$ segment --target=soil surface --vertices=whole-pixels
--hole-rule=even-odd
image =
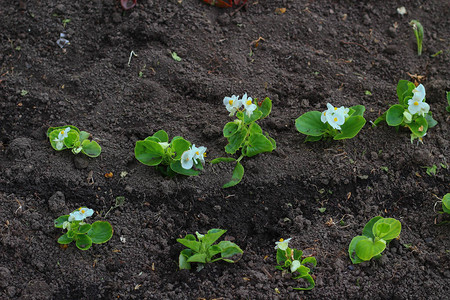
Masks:
[[[445,91],[450,91],[450,2],[441,0],[419,1],[351,1],[249,0],[245,7],[217,8],[198,0],[139,0],[137,7],[124,12],[117,1],[4,1],[1,8],[0,95],[1,99],[0,190],[0,299],[443,299],[450,294],[450,225],[436,225],[450,218],[437,213],[439,201],[449,190],[449,115],[446,111]],[[241,184],[225,190],[220,187],[231,177],[232,164],[207,165],[201,176],[165,178],[153,168],[143,165],[134,158],[134,143],[162,129],[208,148],[208,160],[225,155],[222,127],[231,120],[223,105],[223,97],[247,93],[254,98],[270,97],[274,103],[271,115],[259,124],[277,141],[277,150],[242,161],[245,171]],[[365,119],[373,121],[397,100],[396,85],[399,79],[412,79],[408,74],[420,75],[427,92],[427,99],[438,125],[429,130],[423,145],[411,144],[409,132],[382,125],[372,128],[369,121],[355,139],[304,143],[304,136],[295,130],[294,119],[310,110],[324,110],[328,101],[336,106],[366,105]],[[245,251],[237,264],[221,262],[208,265],[201,272],[178,270],[178,254],[184,247],[175,240],[195,231],[204,232],[212,228],[228,229],[224,239],[233,241]],[[111,241],[80,252],[73,243],[64,249],[55,242],[63,231],[53,227],[53,220],[85,204],[97,212],[89,220],[107,220],[115,227]],[[402,222],[401,239],[392,241],[380,259],[352,266],[347,250],[352,237],[360,235],[366,222],[377,215],[396,218]],[[293,238],[290,245],[318,258],[318,266],[312,270],[317,286],[309,292],[291,289],[303,285],[275,269],[275,242],[281,238]],[[89,132],[104,149],[100,157],[92,159],[66,151],[54,151],[45,135],[48,127],[70,124]],[[425,29],[423,56],[417,56],[415,38],[408,21],[418,19]],[[126,196],[125,204],[108,212],[118,196]],[[62,32],[71,43],[62,49],[56,44]],[[396,10],[404,5],[408,13],[402,16]],[[433,165],[437,166],[436,175],[425,172]],[[182,61],[173,60],[171,53],[175,51]],[[103,176],[113,171],[113,178]]]

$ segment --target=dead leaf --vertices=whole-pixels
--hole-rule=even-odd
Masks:
[[[275,11],[276,14],[284,14],[286,12],[286,8],[276,8]]]
[[[104,177],[105,176],[107,178],[112,178],[113,176],[113,172],[108,172],[110,173],[105,173]]]

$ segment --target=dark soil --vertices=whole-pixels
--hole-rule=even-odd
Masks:
[[[0,299],[417,299],[444,299],[450,294],[450,225],[435,225],[449,218],[436,213],[438,199],[449,191],[449,115],[446,111],[445,91],[450,90],[450,3],[446,1],[350,1],[250,0],[245,8],[220,9],[196,0],[141,0],[133,10],[122,11],[119,1],[3,1],[1,10],[0,93],[1,100],[0,249]],[[230,119],[222,103],[223,97],[247,92],[253,98],[271,97],[274,105],[272,114],[259,124],[277,141],[278,150],[243,160],[246,175],[238,186],[225,190],[220,187],[231,177],[232,164],[207,165],[200,177],[163,178],[155,169],[136,162],[133,151],[135,143],[161,129],[208,148],[208,159],[225,155],[222,128]],[[440,123],[425,136],[423,145],[410,144],[410,133],[383,125],[373,128],[368,123],[354,140],[303,143],[304,137],[295,130],[294,119],[310,110],[324,110],[328,101],[337,106],[366,105],[366,120],[374,120],[391,105],[397,102],[396,85],[399,79],[410,79],[408,73],[422,75],[433,117]],[[175,241],[187,233],[204,232],[212,228],[228,229],[225,239],[235,241],[245,252],[237,264],[213,263],[200,272],[178,270],[178,254],[184,247]],[[56,243],[62,231],[53,227],[53,220],[85,204],[97,212],[91,220],[107,219],[116,231],[109,242],[81,252],[72,243],[66,250]],[[401,237],[390,244],[381,259],[353,266],[346,251],[353,236],[360,234],[367,221],[378,215],[400,219],[402,226]],[[275,270],[275,240],[292,237],[291,245],[317,257],[316,287],[308,293],[291,289],[302,284]],[[68,124],[90,132],[104,149],[100,157],[93,159],[53,150],[45,135],[48,127]],[[424,53],[418,58],[413,31],[408,23],[417,18],[425,28]],[[62,49],[55,42],[64,30],[71,44]],[[126,196],[125,204],[105,215],[118,196]],[[424,167],[437,166],[436,175],[429,176]],[[408,14],[402,17],[395,9],[405,5]],[[170,52],[176,52],[183,60],[177,63]],[[284,14],[276,14],[276,8],[287,8]],[[260,37],[264,38],[256,48],[253,42]],[[128,64],[131,50],[137,54]],[[62,20],[70,19],[64,29]],[[103,176],[113,171],[113,178]]]

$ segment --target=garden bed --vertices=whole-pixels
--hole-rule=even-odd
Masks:
[[[220,9],[196,0],[140,0],[135,8],[124,12],[117,1],[61,1],[57,4],[23,0],[5,3],[2,9],[1,77],[0,236],[0,298],[43,299],[325,299],[441,299],[450,292],[450,225],[436,225],[449,217],[437,214],[435,203],[449,191],[449,115],[446,111],[445,92],[450,90],[450,29],[446,1],[382,3],[373,0],[355,4],[348,1],[249,1],[245,8]],[[277,141],[277,150],[242,160],[246,172],[240,185],[227,189],[220,188],[231,176],[232,164],[207,165],[200,176],[165,178],[153,168],[139,163],[134,156],[134,144],[161,129],[207,147],[207,161],[225,154],[222,127],[231,120],[222,103],[223,97],[248,93],[252,98],[272,98],[273,112],[259,124]],[[296,131],[294,120],[306,111],[325,110],[327,101],[337,106],[365,105],[365,118],[372,121],[397,101],[396,86],[400,79],[413,80],[408,74],[425,76],[420,80],[427,90],[426,98],[439,125],[429,130],[423,144],[410,143],[410,132],[381,124],[373,129],[368,122],[356,138],[350,140],[303,143],[305,136]],[[228,229],[224,238],[238,244],[245,252],[236,264],[221,262],[208,265],[201,272],[178,270],[178,255],[184,247],[175,240],[197,231],[203,233],[212,228]],[[65,248],[56,243],[62,231],[53,227],[53,220],[85,204],[96,211],[91,220],[107,219],[115,229],[111,241],[81,252],[72,244]],[[347,250],[352,237],[359,235],[367,221],[378,215],[399,219],[403,225],[400,239],[392,241],[380,259],[352,266]],[[293,238],[290,245],[318,258],[318,266],[312,270],[317,286],[311,291],[291,290],[302,285],[276,269],[275,242],[282,238]],[[52,149],[46,135],[47,127],[68,124],[90,132],[102,147],[102,154],[96,159]],[[408,23],[412,19],[420,20],[425,30],[423,55],[417,57],[415,36]],[[64,31],[71,44],[62,49],[55,42]],[[118,196],[125,196],[124,204],[110,211]],[[402,16],[396,12],[398,7],[405,6],[408,14]],[[435,164],[437,168],[435,175],[426,173]],[[175,51],[182,61],[171,58]]]

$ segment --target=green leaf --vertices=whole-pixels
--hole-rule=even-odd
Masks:
[[[328,128],[327,124],[321,121],[321,113],[317,111],[311,111],[307,112],[296,119],[295,124],[298,131],[306,135],[311,136],[321,136],[327,132]]]
[[[234,243],[229,241],[222,241],[217,245],[222,249],[221,253],[221,257],[224,258],[226,258],[231,257],[238,254],[242,254],[243,252],[243,250]]]
[[[250,134],[262,134],[262,130],[260,126],[256,123],[252,123],[249,127],[249,130]]]
[[[432,114],[430,111],[427,115],[426,113],[424,117],[426,119],[428,126],[428,128],[431,128],[437,125],[438,123],[434,118],[433,120]]]
[[[177,54],[176,52],[172,52],[171,55],[174,60],[178,62],[182,60]]]
[[[168,135],[164,130],[161,130],[157,131],[157,132],[153,134],[153,138],[154,137],[158,138],[161,142],[168,142]]]
[[[228,188],[236,185],[242,180],[244,172],[244,168],[238,161],[233,171],[232,177],[230,181],[222,186],[224,187],[222,188]]]
[[[403,106],[399,104],[397,104],[392,106],[388,109],[388,110],[386,114],[386,121],[389,126],[397,126],[403,123],[403,113],[405,110]]]
[[[268,132],[264,132],[264,136],[270,141],[272,145],[272,149],[275,150],[276,148],[276,142],[273,138],[269,136]]]
[[[175,152],[176,154],[174,158],[175,160],[179,160],[184,152],[188,150],[191,145],[192,144],[188,141],[182,138],[178,138],[176,139],[171,141],[172,148]]]
[[[95,141],[90,141],[86,139],[82,142],[82,153],[90,157],[97,157],[100,155],[101,151],[101,146]]]
[[[63,223],[67,221],[68,221],[69,215],[65,215],[61,216],[54,220],[54,226],[57,228],[63,228]]]
[[[293,249],[293,254],[294,252],[293,259],[295,260],[299,260],[300,262],[300,260],[303,255],[303,251],[297,249]]]
[[[376,222],[384,218],[380,216],[376,216],[370,220],[369,221],[365,226],[363,230],[362,234],[367,237],[370,238],[374,239],[375,237],[373,233],[373,227]]]
[[[191,249],[185,249],[181,251],[179,257],[179,270],[186,269],[190,270],[191,268],[191,266],[189,262],[187,262],[188,259],[193,253]]]
[[[206,263],[207,261],[207,257],[205,253],[198,253],[194,254],[187,259],[187,262],[192,263],[190,262]]]
[[[151,136],[147,137],[144,141],[151,141],[159,143],[162,141],[158,138],[153,136]]]
[[[225,149],[226,153],[230,154],[234,154],[241,146],[245,139],[247,132],[247,130],[243,128],[242,128],[235,133],[235,134],[228,138],[229,145],[228,143],[225,147]]]
[[[60,237],[59,238],[57,242],[60,244],[70,244],[73,240],[73,238],[69,238],[66,233]]]
[[[317,261],[315,257],[307,257],[301,261],[301,263],[302,265],[307,263],[311,263],[315,268],[317,265]]]
[[[261,118],[262,114],[262,112],[258,110],[254,110],[250,117],[244,112],[244,119],[243,119],[245,124],[249,124]]]
[[[343,125],[341,125],[341,133],[338,133],[335,137],[334,135],[334,140],[350,139],[357,135],[364,125],[365,125],[366,121],[362,116],[358,115],[354,116],[353,115],[347,119]]]
[[[70,128],[78,133],[80,133],[80,131],[77,127],[70,125],[64,125],[66,126],[52,127],[48,128],[47,133],[47,137],[50,137],[50,133],[54,131],[56,131],[58,133],[63,130],[67,128],[67,127],[71,127]]]
[[[159,143],[154,141],[145,140],[143,141],[137,141],[135,148],[135,156],[137,160],[146,165],[151,166],[155,166],[161,163],[164,153],[164,149]]]
[[[398,84],[397,85],[397,94],[399,102],[402,105],[404,105],[404,96],[409,90],[409,84],[410,82],[406,80],[399,80]]]
[[[184,169],[181,164],[181,161],[179,160],[170,164],[170,169],[176,173],[188,176],[196,176],[200,173],[198,170],[190,169]]]
[[[64,140],[64,145],[68,148],[73,148],[75,144],[79,141],[79,133],[74,131],[69,131],[67,135],[68,135]]]
[[[362,116],[362,117],[364,116],[365,108],[363,105],[355,105],[357,106],[353,106],[349,108],[354,110],[354,113],[350,116]]]
[[[86,224],[81,225],[78,229],[79,233],[83,233],[83,234],[88,232],[91,228],[92,227],[91,225],[86,223]]]
[[[201,242],[196,241],[195,237],[193,235],[189,234],[184,238],[182,239],[177,239],[177,243],[178,242],[187,247],[191,249],[195,252],[200,252]],[[192,239],[193,238],[195,239]]]
[[[443,204],[443,208],[446,213],[450,213],[450,193],[447,193],[443,198],[442,200]],[[447,208],[447,212],[446,210]]]
[[[283,250],[277,248],[276,258],[277,260],[277,264],[280,265],[284,265],[286,260],[286,252],[287,251]]]
[[[307,274],[306,275],[299,277],[294,278],[294,279],[301,278],[305,279],[308,283],[309,284],[308,287],[304,288],[292,288],[295,290],[311,290],[315,287],[315,283],[314,280],[311,275]]]
[[[365,261],[369,260],[375,256],[383,252],[386,247],[386,242],[383,242],[383,240],[379,240],[375,242],[368,238],[364,239],[361,239],[356,245],[355,249],[357,256],[361,259]]]
[[[355,237],[354,237],[349,245],[349,249],[348,250],[349,256],[353,264],[357,264],[362,262],[364,261],[360,258],[358,256],[356,253],[356,245],[362,240],[369,239],[365,236],[357,236]]]
[[[226,138],[230,137],[236,133],[241,127],[241,123],[239,120],[237,124],[237,122],[229,122],[224,126],[223,130],[223,134]]]
[[[205,246],[207,248],[210,246],[226,232],[226,230],[218,229],[210,229],[205,235],[202,240],[202,242]]]
[[[80,131],[79,136],[79,141],[82,142],[90,137],[90,133],[89,133],[85,131]]]
[[[319,141],[321,140],[323,136],[308,136],[305,138],[305,142],[314,142]]]
[[[373,127],[377,126],[381,121],[386,121],[386,116],[387,112],[385,112],[373,122]]]
[[[209,163],[214,164],[222,162],[231,162],[236,161],[236,159],[229,157],[221,157],[214,159]]]
[[[272,107],[272,102],[270,98],[266,97],[263,101],[260,107],[258,104],[258,108],[262,113],[261,119],[266,117],[270,114]]]
[[[80,234],[76,236],[76,246],[81,250],[88,250],[92,245],[92,241],[90,237],[88,235],[84,234]]]
[[[213,257],[219,253],[223,252],[222,251],[222,249],[217,245],[213,245],[211,246],[207,249],[208,255],[208,257],[212,258]]]
[[[374,224],[374,225],[372,230],[374,235],[375,236],[382,239],[386,241],[389,241],[393,239],[398,237],[401,231],[401,222],[393,218],[384,218],[379,220]]]
[[[424,136],[428,129],[428,124],[425,118],[423,117],[418,117],[411,123],[407,125],[415,136],[420,137]]]
[[[111,239],[111,238],[113,234],[113,229],[110,223],[106,221],[96,221],[91,225],[91,229],[87,232],[87,235],[92,239],[92,243],[99,244],[104,243]]]
[[[251,157],[263,152],[271,152],[273,149],[272,143],[262,134],[256,133],[258,134],[254,134],[250,135],[247,146],[245,155],[249,157]]]

